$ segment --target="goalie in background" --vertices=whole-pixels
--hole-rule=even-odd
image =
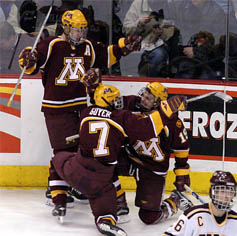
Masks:
[[[231,210],[233,206],[233,200],[236,195],[236,191],[237,185],[236,181],[234,177],[230,172],[218,170],[214,172],[214,173],[210,180],[211,187],[210,188],[209,195],[211,199],[211,202],[196,206],[195,206],[184,212],[174,224],[168,229],[165,232],[162,236],[185,236],[214,235],[222,235],[235,236],[237,231],[237,214],[235,211]]]
[[[30,74],[34,74],[41,70],[42,77],[42,81],[44,88],[44,95],[42,103],[42,111],[44,115],[50,141],[54,155],[60,151],[76,152],[78,147],[79,140],[78,139],[70,143],[66,143],[65,138],[77,134],[80,124],[80,114],[83,109],[87,107],[87,98],[86,89],[84,83],[91,84],[83,77],[87,71],[94,67],[102,68],[111,66],[124,56],[135,50],[139,50],[141,41],[140,37],[130,38],[120,38],[118,44],[110,45],[106,45],[87,39],[88,23],[83,13],[79,10],[71,10],[64,13],[62,17],[62,23],[64,31],[62,35],[58,36],[50,36],[38,43],[34,52],[31,52],[31,47],[24,48],[20,54],[19,59],[19,65],[21,69],[26,68],[25,73]],[[67,196],[69,185],[58,176],[53,166],[50,166],[49,175],[49,185],[53,202],[55,207],[52,213],[55,216],[63,216],[66,214]],[[98,80],[93,77],[97,74],[93,72],[93,76],[89,76],[88,80],[93,80],[92,84]]]

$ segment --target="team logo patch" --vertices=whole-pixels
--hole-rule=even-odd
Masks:
[[[180,120],[179,119],[176,123],[176,126],[179,128],[183,127],[182,126],[182,124]]]
[[[104,89],[104,94],[111,93],[113,92],[111,88],[108,88]]]
[[[70,17],[68,18],[72,19],[72,13],[68,12],[69,13],[66,13],[65,17]]]

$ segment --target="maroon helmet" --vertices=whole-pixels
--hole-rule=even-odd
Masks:
[[[219,209],[225,211],[230,211],[233,205],[233,199],[236,195],[236,192],[237,184],[232,174],[229,172],[218,170],[219,171],[215,171],[211,179],[210,180],[211,185],[210,192],[210,198],[212,199],[212,203]]]

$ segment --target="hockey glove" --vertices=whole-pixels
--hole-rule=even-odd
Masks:
[[[177,111],[181,111],[186,110],[187,105],[186,101],[186,97],[185,96],[181,96],[178,95],[174,96],[173,96],[167,100],[161,101],[161,106],[160,104],[161,110],[168,118],[172,119],[173,113],[174,115]]]
[[[87,93],[91,93],[94,92],[97,87],[101,82],[102,81],[102,77],[101,72],[99,68],[90,68],[83,76],[81,80],[82,84],[83,83],[87,90]]]
[[[190,168],[188,164],[187,165],[185,168],[181,169],[182,168],[174,168],[174,172],[176,176],[176,180],[175,180],[174,184],[176,187],[176,188],[179,192],[183,192],[186,191],[184,186],[185,184],[189,186],[190,186],[190,175],[189,177]]]
[[[129,36],[125,38],[120,38],[118,44],[122,51],[123,56],[125,56],[134,51],[139,51],[141,49],[141,45],[142,37],[137,35],[133,35]]]
[[[35,52],[31,52],[32,47],[25,47],[21,52],[19,56],[19,60],[18,61],[21,69],[22,71],[25,66],[26,68],[25,73],[30,74],[32,74],[35,69],[36,69],[36,65],[38,60],[38,55],[36,50],[33,51]]]

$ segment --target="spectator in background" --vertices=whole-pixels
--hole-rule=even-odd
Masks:
[[[229,37],[229,64],[228,68],[229,72],[229,77],[236,78],[237,78],[237,34],[230,32]],[[225,76],[225,67],[224,60],[226,53],[226,35],[222,35],[219,40],[219,42],[216,46],[218,55],[221,59],[222,57],[220,69],[222,73],[222,76]]]
[[[175,26],[179,28],[182,36],[183,44],[187,44],[191,36],[200,31],[207,31],[212,33],[217,40],[225,31],[225,26],[226,16],[224,10],[213,0],[170,0],[164,10],[166,17],[174,22]]]
[[[230,0],[229,3],[229,31],[236,33],[237,33],[237,0]],[[224,10],[225,14],[228,14],[228,1],[226,0],[215,0],[218,5]],[[236,5],[233,4],[235,3]]]
[[[14,0],[8,0],[6,1],[1,1],[0,4],[2,11],[5,14],[2,17],[2,19],[8,21],[8,23],[12,25],[14,29],[17,34],[22,33],[26,33],[26,31],[22,30],[19,24],[19,13],[18,15],[19,9],[19,1],[18,3]]]
[[[212,33],[205,31],[200,31],[191,37],[190,42],[189,40],[188,46],[182,47],[181,45],[181,56],[185,57],[179,57],[174,59],[175,63],[179,62],[180,63],[187,63],[186,68],[183,68],[184,65],[179,66],[181,69],[178,73],[176,73],[175,77],[180,77],[187,78],[191,75],[191,78],[210,79],[216,79],[215,71],[218,71],[220,64],[218,63],[220,59],[217,55],[215,44],[215,39]],[[190,70],[187,70],[188,66]],[[182,67],[184,70],[182,71]]]
[[[104,44],[108,44],[109,42],[109,26],[106,22],[99,20],[95,20],[94,11],[94,9],[90,4],[87,8],[83,7],[83,12],[88,22],[88,38],[92,38],[94,40],[98,40],[96,41],[101,42]]]
[[[5,21],[5,15],[1,6],[0,7],[0,22]]]
[[[14,0],[10,0],[6,1],[0,1],[0,21],[4,21],[7,20],[8,17],[11,9],[14,4],[15,6]]]
[[[141,51],[142,50],[144,51],[141,57],[141,61],[139,65],[139,75],[146,76],[155,77],[159,75],[157,71],[157,67],[167,62],[169,56],[167,47],[164,41],[161,36],[163,32],[162,28],[164,16],[162,10],[155,12],[158,8],[158,2],[156,2],[156,5],[152,4],[150,5],[151,1],[145,0],[134,0],[131,5],[125,16],[123,23],[123,30],[126,35],[131,35],[135,34],[142,35],[143,38]]]
[[[225,35],[220,36],[219,44],[215,45],[215,40],[213,35],[209,32],[201,31],[196,34],[190,39],[189,46],[184,47],[180,46],[181,52],[180,56],[174,58],[171,62],[170,68],[176,68],[174,69],[170,70],[176,72],[169,77],[190,78],[196,78],[212,80],[213,79],[220,79],[225,76]],[[237,78],[237,35],[231,32],[230,31],[229,42],[229,77]]]
[[[11,55],[11,53],[9,53],[14,45],[16,38],[16,34],[13,27],[6,21],[2,21],[4,22],[0,22],[0,63],[0,73],[9,73],[8,67]]]

